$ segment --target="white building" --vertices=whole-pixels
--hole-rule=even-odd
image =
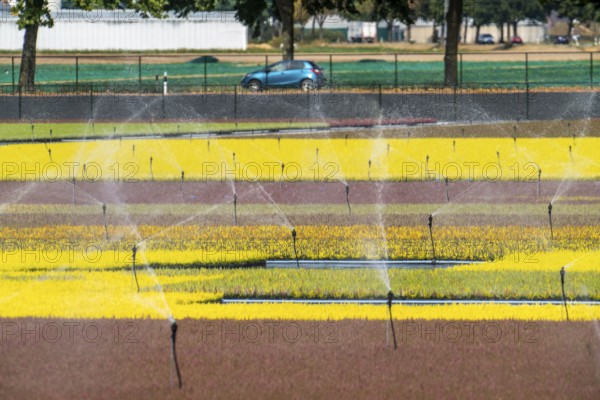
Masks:
[[[38,32],[37,49],[42,50],[75,51],[132,50],[138,51],[151,50],[209,50],[213,49],[236,50],[246,50],[248,41],[247,27],[235,19],[235,12],[203,12],[190,14],[187,18],[176,18],[173,14],[163,19],[143,18],[133,11],[121,10],[59,10],[52,13],[55,21],[53,28],[41,27]],[[0,50],[21,50],[23,43],[24,30],[18,29],[16,16],[10,15],[9,8],[5,5],[0,8]]]

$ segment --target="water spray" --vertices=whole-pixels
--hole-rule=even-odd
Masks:
[[[429,229],[430,237],[432,252],[432,261],[435,265],[436,259],[436,258],[434,242],[432,230],[433,224],[433,216],[434,215],[430,214],[428,220],[428,225]]]
[[[446,176],[444,180],[445,182],[445,186],[446,198],[447,202],[450,202],[449,195],[449,178],[447,177]]]
[[[151,180],[154,181],[152,165],[153,163],[153,157],[151,156],[149,160],[150,172]]]
[[[351,214],[351,208],[349,199],[350,189],[350,188],[348,184],[345,185],[346,199],[347,205],[349,213],[350,216]]]
[[[233,195],[233,199],[234,217],[234,224],[237,225],[237,195],[235,192]]]
[[[541,196],[541,177],[542,171],[539,167],[538,172],[538,182],[537,195],[538,197]]]
[[[299,262],[296,245],[296,239],[297,233],[294,227],[293,229],[292,227],[291,236],[292,234],[293,246],[296,262],[298,270],[299,268]]]
[[[397,343],[394,325],[393,323],[392,312],[392,305],[394,297],[393,293],[390,289],[387,296],[388,300],[387,300],[389,316],[389,320],[394,344],[394,350],[397,350]]]
[[[105,234],[105,238],[108,242],[108,232],[107,227],[106,210],[107,208],[105,204],[102,204],[103,218],[104,222]]]
[[[176,336],[178,327],[176,322],[174,319],[171,325],[171,334],[172,354],[173,360],[175,367],[178,380],[178,385],[181,390],[182,387],[182,381],[179,367],[176,352]]]
[[[550,226],[551,240],[553,240],[553,232],[552,215],[552,203],[549,203],[548,206],[549,225]]]
[[[132,249],[132,269],[133,275],[136,283],[138,294],[140,291],[140,290],[136,272],[135,261],[136,261],[137,247],[135,243]]]
[[[565,273],[566,275],[565,267],[563,266],[560,271],[561,283],[562,294],[562,298],[566,314],[566,318],[569,322],[569,318],[567,304],[566,299],[564,286],[565,280]]]

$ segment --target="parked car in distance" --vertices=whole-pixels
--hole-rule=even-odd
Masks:
[[[494,44],[494,39],[492,35],[490,34],[482,34],[477,37],[476,42],[478,44]]]
[[[555,39],[554,44],[564,45],[568,45],[569,43],[569,38],[566,36],[557,36]]]
[[[306,90],[320,88],[326,84],[326,80],[323,69],[315,63],[311,61],[301,60],[285,60],[270,65],[262,69],[246,74],[241,81],[241,86],[249,89],[253,91],[259,91],[268,87],[297,87]]]
[[[510,40],[510,43],[513,44],[517,44],[522,45],[523,43],[523,41],[521,37],[519,36],[512,36]]]

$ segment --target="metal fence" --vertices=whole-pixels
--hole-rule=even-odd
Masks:
[[[165,72],[172,89],[204,91],[213,86],[230,87],[237,85],[245,74],[281,60],[281,55],[244,53],[239,55],[229,54],[201,55],[111,55],[37,56],[36,80],[39,90],[66,85],[85,90],[91,85],[99,90],[136,90],[141,93],[161,91]],[[530,86],[565,87],[582,87],[595,88],[600,81],[600,71],[597,54],[590,52],[525,52],[461,53],[458,57],[458,87],[477,87],[526,88]],[[390,88],[437,86],[441,84],[444,76],[443,53],[374,53],[346,54],[297,54],[296,59],[307,59],[317,62],[324,68],[331,87],[360,88],[371,90],[379,87]],[[6,94],[9,90],[16,94],[19,90],[18,79],[21,56],[0,56],[0,86]]]

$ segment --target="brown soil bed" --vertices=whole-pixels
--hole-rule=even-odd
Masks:
[[[97,183],[83,182],[77,184],[76,204],[147,204],[158,203],[227,204],[232,203],[233,187],[232,182],[185,182],[183,197],[180,188],[180,183],[171,181],[155,182],[101,182]],[[600,199],[600,181],[574,181],[570,182],[544,181],[541,186],[541,196],[537,196],[537,182],[514,182],[510,181],[476,182],[460,181],[449,183],[449,195],[452,203],[532,203],[547,204],[558,193],[557,201],[564,203],[597,203]],[[302,182],[264,183],[237,182],[235,186],[239,204],[326,204],[346,204],[345,187],[343,183]],[[445,185],[443,181],[387,182],[361,182],[349,182],[351,204],[433,203],[446,203]],[[46,182],[0,182],[0,199],[3,203],[60,204],[72,204],[73,191],[71,183],[63,181],[54,183]]]
[[[322,398],[453,398],[470,399],[493,398],[529,399],[533,398],[600,399],[600,340],[594,323],[492,321],[467,323],[460,321],[396,321],[399,345],[397,352],[386,344],[386,326],[384,321],[298,322],[251,321],[247,322],[192,320],[179,321],[177,348],[183,383],[182,389],[178,389],[171,361],[170,326],[167,321],[125,320],[72,321],[32,319],[8,320],[1,320],[4,335],[0,345],[3,357],[0,366],[0,397],[8,399],[35,398],[57,399],[70,398],[104,399],[113,398],[141,399],[200,398],[230,399],[239,398],[286,398],[291,399]],[[56,340],[59,329],[63,336]]]

